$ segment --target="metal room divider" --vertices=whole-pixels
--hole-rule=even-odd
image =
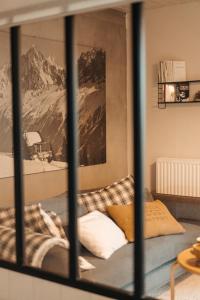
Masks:
[[[20,52],[20,26],[15,26],[10,29],[11,52],[12,95],[13,121],[14,170],[15,204],[16,230],[16,263],[0,260],[0,267],[12,270],[21,273],[45,279],[50,281],[116,299],[153,299],[144,295],[144,256],[143,195],[144,185],[143,181],[144,157],[144,111],[145,101],[144,92],[145,86],[144,55],[144,49],[143,40],[144,30],[142,24],[143,19],[142,14],[142,3],[134,3],[131,5],[132,17],[132,49],[131,53],[132,57],[133,93],[133,129],[134,151],[135,207],[134,213],[135,243],[135,255],[133,252],[134,266],[133,271],[134,287],[135,291],[134,294],[124,290],[110,287],[97,283],[90,282],[79,278],[78,269],[78,247],[77,224],[77,137],[77,115],[75,95],[77,78],[74,63],[74,32],[73,30],[74,16],[66,16],[64,24],[65,28],[65,57],[67,74],[66,83],[67,87],[66,103],[68,114],[68,152],[68,196],[69,216],[69,230],[70,254],[69,275],[67,278],[25,265],[24,221],[23,177],[22,148],[20,85],[20,66],[19,62]]]

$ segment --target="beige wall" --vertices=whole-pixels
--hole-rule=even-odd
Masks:
[[[153,165],[157,157],[200,158],[200,141],[199,137],[200,129],[200,105],[196,104],[182,105],[174,104],[162,110],[157,108],[157,79],[155,70],[157,65],[160,60],[174,59],[186,61],[187,75],[187,79],[200,79],[200,27],[198,23],[199,18],[200,4],[199,2],[177,5],[169,7],[149,10],[146,11],[147,59],[147,81],[148,85],[147,104],[148,108],[147,121],[147,156],[146,177],[147,185],[153,189],[155,189],[155,174]]]
[[[134,149],[133,148],[133,102],[133,98],[132,81],[133,83],[132,75],[132,71],[131,50],[131,46],[132,48],[131,39],[131,15],[130,10],[127,10],[126,17],[126,22],[127,50],[127,152],[128,172],[129,174],[133,174],[134,159],[133,154]]]
[[[127,112],[126,89],[126,40],[125,17],[121,12],[110,10],[84,15],[79,15],[76,19],[76,36],[77,44],[95,47],[101,47],[105,49],[106,53],[106,116],[107,122],[106,126],[107,156],[107,162],[104,164],[80,168],[80,189],[89,189],[104,186],[127,175],[128,173],[127,150]],[[47,198],[62,193],[66,190],[66,171],[57,171],[35,174],[25,176],[25,195],[26,203]],[[43,24],[34,24],[23,26],[22,31],[25,36],[37,36],[56,41],[63,42],[63,28],[62,19],[49,22],[43,22]],[[0,180],[0,205],[3,206],[13,202],[13,181],[11,177]]]
[[[41,173],[28,175],[24,176],[24,185],[25,191],[24,198],[26,204],[36,201],[48,198],[66,192],[66,187],[67,181],[66,170],[62,170],[60,171],[45,172]],[[14,202],[14,181],[12,177],[0,179],[0,207],[12,206]]]

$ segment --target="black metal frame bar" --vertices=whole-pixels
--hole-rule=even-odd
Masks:
[[[23,170],[22,155],[21,151],[22,147],[22,143],[21,138],[22,138],[21,131],[21,112],[20,89],[20,29],[18,26],[11,28],[10,33],[11,62],[12,89],[12,100],[13,132],[13,138],[14,160],[14,179],[15,201],[15,210],[16,232],[16,257],[18,266],[22,266],[24,263],[24,210],[23,187]]]
[[[13,134],[14,156],[15,192],[16,222],[16,234],[17,264],[0,260],[0,267],[21,273],[33,276],[94,293],[116,299],[129,299],[136,300],[153,298],[144,296],[144,253],[143,230],[143,169],[144,159],[143,155],[144,145],[143,141],[144,133],[144,100],[141,92],[144,87],[142,85],[144,78],[142,68],[144,61],[142,53],[144,51],[142,43],[142,3],[134,3],[132,6],[132,39],[133,43],[132,50],[132,67],[134,83],[133,104],[134,120],[133,124],[134,128],[134,134],[135,152],[134,157],[135,163],[134,167],[135,175],[135,227],[135,266],[134,270],[135,284],[135,295],[121,289],[113,288],[102,284],[90,282],[79,278],[78,268],[77,217],[77,168],[78,164],[77,151],[77,132],[76,85],[77,79],[74,60],[74,16],[65,17],[65,55],[67,75],[66,80],[67,89],[66,104],[68,115],[67,129],[68,141],[68,181],[69,229],[70,255],[69,278],[65,278],[58,275],[24,265],[24,212],[23,189],[23,174],[21,132],[21,113],[20,90],[20,65],[19,61],[20,53],[20,28],[16,26],[11,28],[10,34],[11,38],[12,83],[13,105]]]
[[[68,152],[68,196],[69,218],[69,230],[68,228],[70,247],[70,255],[69,274],[72,281],[76,280],[78,276],[78,265],[77,258],[78,254],[77,237],[77,175],[77,161],[78,163],[77,154],[77,119],[76,96],[76,79],[75,62],[74,55],[75,57],[74,44],[74,16],[70,16],[65,18],[65,50],[66,72],[66,83],[67,91],[66,95],[67,97],[66,101],[67,105],[67,126],[66,130],[68,138]]]
[[[144,76],[143,67],[145,64],[143,56],[143,38],[142,15],[142,7],[141,3],[137,3],[132,6],[132,61],[133,91],[133,105],[134,127],[133,131],[134,135],[133,139],[134,141],[134,156],[135,200],[134,218],[135,240],[135,255],[134,274],[135,290],[135,294],[138,299],[142,298],[144,294],[144,239],[143,216],[143,209],[144,177],[144,123],[145,118],[144,113],[144,103],[145,99],[142,92],[145,87],[144,82],[145,77]]]

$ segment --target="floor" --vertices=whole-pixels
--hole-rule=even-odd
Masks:
[[[180,281],[176,283],[175,292],[175,300],[200,300],[200,276],[196,275],[190,275],[186,277],[185,277]],[[170,300],[170,290],[168,287],[167,291],[163,292],[159,297],[159,299],[166,300]]]

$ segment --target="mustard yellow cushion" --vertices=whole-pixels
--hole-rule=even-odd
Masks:
[[[131,204],[127,204],[129,205],[117,205],[107,206],[107,211],[109,215],[115,222],[124,232],[126,236],[127,240],[131,242],[134,241],[133,234],[133,205]]]
[[[176,221],[176,220],[170,213],[165,205],[159,200],[157,200],[150,202],[146,202],[144,205],[144,224],[145,238],[149,238],[164,235],[176,234],[185,232],[185,230],[180,223]],[[133,225],[134,221],[133,214],[134,204],[129,204],[127,205],[117,205],[107,206],[107,211],[110,216],[116,223],[124,232],[128,241],[133,242],[134,240],[134,234]]]

